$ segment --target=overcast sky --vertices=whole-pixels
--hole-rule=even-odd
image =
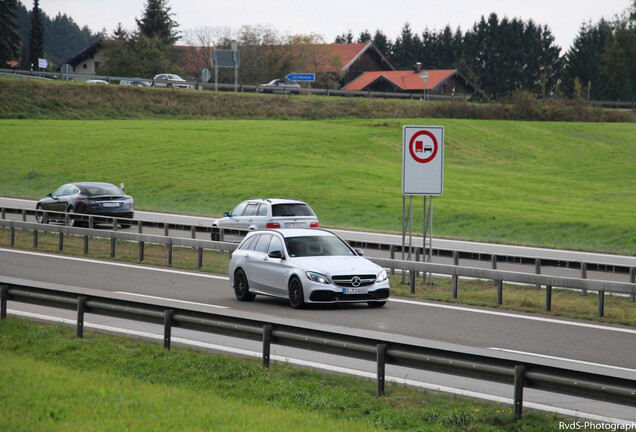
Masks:
[[[420,34],[424,29],[441,30],[448,24],[455,30],[459,25],[464,31],[472,26],[482,15],[487,16],[493,11],[500,17],[531,19],[541,25],[549,25],[558,45],[565,51],[569,48],[583,22],[596,22],[602,18],[610,19],[630,7],[631,0],[398,0],[390,1],[368,0],[305,0],[300,1],[262,0],[170,0],[169,4],[181,31],[206,26],[214,27],[227,26],[235,30],[244,25],[266,25],[274,28],[282,34],[302,34],[315,33],[323,35],[327,42],[333,42],[336,36],[351,30],[355,37],[366,28],[373,34],[379,28],[391,39],[395,41],[406,21],[410,24],[413,31]],[[52,18],[59,12],[68,14],[80,27],[87,25],[94,31],[105,29],[111,34],[119,22],[128,30],[136,29],[135,19],[141,16],[145,4],[145,0],[40,0],[40,7]],[[33,0],[21,0],[29,10],[33,7]]]

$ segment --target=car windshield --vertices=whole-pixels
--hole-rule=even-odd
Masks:
[[[301,237],[289,237],[285,239],[286,247],[290,257],[330,256],[354,256],[353,251],[341,240],[337,237],[333,236],[303,236]]]
[[[272,215],[275,217],[303,216],[315,216],[311,209],[307,204],[301,203],[289,203],[287,204],[276,204],[272,205]]]
[[[172,74],[168,74],[167,77],[167,79],[172,80],[177,80],[181,81],[183,80],[180,76]]]
[[[93,185],[89,186],[85,186],[84,189],[90,196],[111,195],[119,195],[119,196],[123,195],[122,191],[114,185]]]

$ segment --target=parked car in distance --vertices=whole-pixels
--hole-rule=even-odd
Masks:
[[[70,226],[75,226],[87,221],[89,216],[79,216],[78,214],[114,217],[119,218],[132,219],[134,214],[134,201],[132,197],[126,194],[118,187],[110,183],[90,182],[82,182],[78,183],[71,183],[63,185],[39,201],[36,206],[36,210],[49,210],[62,213],[37,213],[36,218],[39,223],[46,223],[52,220],[64,220],[68,213]],[[122,220],[118,222],[124,227],[130,226],[131,222],[127,220]]]
[[[190,87],[184,79],[179,76],[175,74],[159,74],[154,77],[152,85],[156,87],[178,88],[185,89],[189,89]]]
[[[91,84],[95,84],[108,85],[109,83],[109,82],[105,80],[95,79],[90,79],[92,80],[88,80],[85,82]]]
[[[390,293],[390,287],[387,272],[381,267],[362,257],[362,251],[353,249],[345,242],[332,232],[322,229],[277,229],[250,232],[233,253],[229,265],[229,278],[237,299],[241,301],[251,301],[258,294],[288,299],[292,308],[300,308],[309,303],[356,303],[365,302],[371,307],[380,307],[386,304]]]
[[[308,204],[303,201],[295,199],[270,199],[254,198],[243,201],[230,212],[226,212],[223,217],[212,222],[212,240],[219,240],[219,229],[253,230],[279,228],[319,228],[318,218]]]
[[[274,79],[268,83],[259,85],[256,89],[256,92],[261,93],[286,94],[300,94],[300,89],[301,87],[297,82],[286,79]]]
[[[136,86],[143,87],[147,87],[151,86],[151,82],[147,80],[145,80],[141,78],[133,78],[131,79],[124,79],[120,80],[119,84],[121,85]]]

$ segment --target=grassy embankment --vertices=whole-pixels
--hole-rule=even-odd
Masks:
[[[283,364],[275,364],[267,371],[255,360],[248,360],[176,348],[167,351],[158,344],[86,332],[83,339],[76,339],[72,329],[9,318],[0,324],[0,430],[15,431],[123,430],[142,431],[358,431],[381,430],[408,431],[557,431],[560,418],[552,414],[525,413],[522,420],[515,424],[511,408],[419,390],[388,382],[386,397],[376,398],[374,381],[296,369]]]
[[[0,120],[0,195],[38,199],[68,181],[97,180],[126,184],[126,190],[134,196],[137,209],[219,216],[246,197],[297,197],[305,200],[314,208],[323,226],[394,232],[401,232],[401,125],[415,123],[445,126],[445,178],[444,195],[435,199],[434,234],[439,237],[636,255],[636,201],[635,148],[636,124],[559,123],[470,120],[397,119],[389,120],[276,121],[218,120],[73,121],[59,120]],[[420,226],[422,200],[415,199],[415,231]]]
[[[394,100],[357,97],[290,96],[224,93],[215,94],[209,91],[190,91],[110,85],[102,86],[62,81],[40,81],[0,77],[0,118],[25,119],[142,119],[159,118],[200,119],[266,119],[289,120],[347,119],[428,118],[439,118],[552,121],[617,122],[636,122],[636,112],[621,110],[610,110],[588,107],[583,101],[571,102],[540,102],[525,92],[515,96],[507,103],[423,102],[419,100]]]

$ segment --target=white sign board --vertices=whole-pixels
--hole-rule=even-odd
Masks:
[[[444,128],[440,126],[403,126],[403,156],[402,189],[403,195],[443,195],[443,183],[444,153],[443,149],[444,139]]]

